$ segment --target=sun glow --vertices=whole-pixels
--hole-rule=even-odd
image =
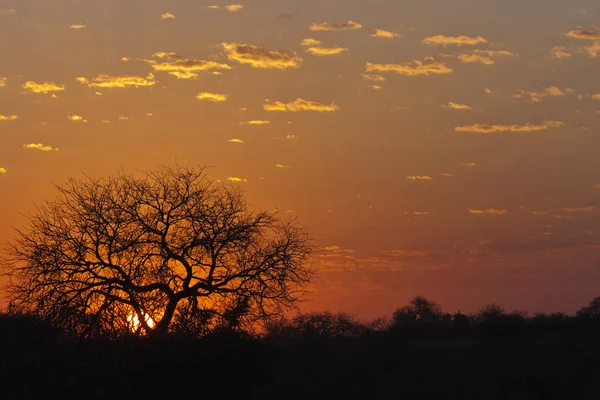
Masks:
[[[129,327],[132,332],[136,332],[140,329],[141,325],[141,323],[137,313],[132,312],[128,314],[127,319],[129,326]],[[144,318],[148,327],[152,329],[155,327],[155,323],[153,319],[147,314],[144,314]]]

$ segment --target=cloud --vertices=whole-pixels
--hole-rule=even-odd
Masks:
[[[442,108],[450,109],[465,110],[472,110],[472,107],[467,105],[451,102],[449,102],[446,104],[441,105]]]
[[[232,4],[230,5],[226,5],[224,8],[228,10],[230,12],[236,12],[244,8],[244,6],[242,5],[236,4]]]
[[[290,169],[293,167],[289,165],[280,164],[276,164],[275,167],[277,168],[286,169]]]
[[[70,115],[66,117],[71,121],[78,122],[82,122],[86,123],[89,122],[82,117],[83,116],[75,115]]]
[[[242,144],[244,143],[244,141],[240,139],[234,138],[228,140],[229,143]]]
[[[87,28],[87,25],[83,24],[74,24],[69,27],[70,29],[74,29],[78,30]]]
[[[18,12],[16,11],[18,10],[10,8],[12,9],[0,9],[0,14],[3,15],[14,15]]]
[[[91,88],[128,88],[133,87],[137,88],[142,87],[150,87],[156,85],[155,76],[151,73],[147,77],[133,76],[111,76],[102,74],[95,78],[90,79],[83,77],[77,77],[76,79],[79,83],[84,84]]]
[[[0,114],[0,121],[14,121],[18,119],[18,116],[16,115],[4,115]]]
[[[375,72],[392,72],[407,76],[428,76],[434,74],[448,74],[454,71],[444,63],[438,62],[431,58],[427,58],[423,61],[416,60],[408,63],[396,64],[378,64],[367,62],[366,67],[366,73]]]
[[[207,5],[207,8],[212,9],[216,9],[221,8],[217,5]]]
[[[369,87],[375,90],[382,90],[383,88],[382,86],[376,85],[370,85]]]
[[[473,168],[477,166],[477,163],[473,162],[464,162],[459,165],[470,168]]]
[[[564,96],[567,94],[558,87],[552,85],[543,89],[542,91],[538,92],[532,92],[521,90],[521,94],[514,98],[518,98],[525,94],[530,97],[531,101],[536,102],[541,102],[543,97],[559,97]]]
[[[64,85],[59,85],[53,82],[49,82],[39,83],[39,84],[33,81],[26,81],[22,86],[22,88],[27,90],[33,93],[40,94],[47,94],[53,92],[58,92],[66,90]]]
[[[39,150],[44,152],[53,151],[57,151],[60,149],[56,148],[52,148],[51,146],[42,144],[43,143],[29,143],[31,144],[27,144],[23,145],[23,148],[30,149]]]
[[[286,51],[271,51],[262,47],[247,44],[229,43],[223,43],[221,44],[225,51],[229,60],[236,61],[243,64],[249,64],[253,67],[267,69],[280,69],[299,68],[302,62],[302,58],[298,57],[294,52]]]
[[[600,93],[598,94],[594,94],[590,97],[594,100],[600,100]]]
[[[228,96],[229,95],[220,94],[205,92],[201,92],[195,97],[199,100],[205,100],[213,102],[223,102],[227,100]]]
[[[476,49],[471,53],[464,53],[459,55],[458,58],[464,63],[480,63],[486,65],[493,65],[495,62],[494,58],[509,56],[514,56],[514,54],[508,51],[502,50],[486,50]]]
[[[579,27],[576,29],[572,30],[567,33],[567,36],[573,38],[583,40],[600,40],[600,29],[595,27],[588,29],[583,28]]]
[[[380,38],[395,38],[400,36],[398,33],[387,31],[379,29],[375,29],[374,33],[370,35],[371,37]]]
[[[407,180],[414,181],[422,181],[420,180],[427,181],[431,181],[435,179],[429,176],[405,176],[406,181]]]
[[[5,77],[0,77],[0,88],[3,88],[7,86],[7,78]]]
[[[492,94],[493,92],[494,91],[488,88],[484,88],[484,92],[487,94]]]
[[[329,23],[325,22],[319,23],[314,23],[308,27],[312,31],[331,31],[346,30],[350,30],[359,29],[363,26],[359,23],[350,20],[345,23]]]
[[[310,47],[305,50],[307,52],[311,54],[321,56],[336,55],[346,51],[348,51],[348,49],[337,46],[333,47]]]
[[[507,213],[507,209],[498,209],[493,208],[489,209],[469,209],[470,214],[481,215],[491,215],[495,216],[499,215],[503,215]]]
[[[132,120],[135,118],[131,117],[124,116],[120,116],[119,115],[118,120],[123,121],[127,121]]]
[[[303,42],[299,43],[303,46],[317,46],[322,44],[323,43],[319,40],[311,38],[306,38],[301,41]]]
[[[581,212],[589,213],[593,212],[597,209],[596,208],[592,206],[588,206],[586,207],[580,207],[572,208],[568,207],[564,208],[565,213],[566,212],[573,213],[583,213]]]
[[[306,111],[325,112],[331,112],[338,111],[339,107],[334,103],[329,105],[318,103],[319,102],[305,100],[301,98],[298,98],[292,102],[286,104],[286,103],[279,102],[277,101],[270,104],[265,104],[263,107],[265,111],[294,112]]]
[[[455,132],[469,132],[484,133],[507,132],[527,132],[542,131],[563,126],[564,122],[554,121],[547,121],[540,125],[528,123],[524,125],[498,125],[476,124],[468,126],[461,126],[455,127]]]
[[[367,74],[361,74],[361,76],[365,79],[372,81],[386,81],[386,79],[385,77],[381,75]]]
[[[234,183],[244,183],[248,182],[248,180],[244,178],[236,177],[228,177],[227,180]]]
[[[240,122],[240,124],[257,125],[264,125],[271,124],[271,121],[265,120],[252,120],[248,121]]]
[[[474,37],[463,36],[451,37],[453,36],[435,35],[437,36],[428,37],[423,39],[423,43],[430,45],[441,45],[445,47],[450,46],[462,46],[467,45],[471,46],[488,43],[488,40],[480,36],[473,38]]]
[[[160,63],[150,63],[151,67],[157,72],[166,72],[180,79],[190,79],[198,77],[197,72],[200,72],[214,70],[228,70],[232,69],[229,65],[212,61],[185,59],[175,53],[168,53],[160,52],[153,55],[154,56],[163,59],[169,59],[169,61]]]
[[[592,45],[581,47],[580,51],[587,53],[590,58],[596,58],[600,56],[600,41],[596,41],[598,42],[594,42]]]
[[[551,50],[551,55],[553,59],[556,59],[569,58],[573,56],[569,53],[565,51],[568,49],[564,46],[554,46]]]
[[[162,20],[171,19],[175,19],[176,17],[175,15],[169,12],[168,12],[161,14],[161,18]]]
[[[3,175],[7,173],[7,170],[4,168],[0,167],[0,175]]]

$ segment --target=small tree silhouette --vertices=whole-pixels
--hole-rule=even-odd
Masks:
[[[18,232],[3,263],[4,270],[10,277],[8,290],[15,307],[20,311],[31,313],[79,335],[118,335],[131,332],[133,326],[138,333],[166,334],[175,330],[191,334],[202,334],[215,329],[240,330],[270,315],[281,313],[293,306],[312,276],[312,270],[305,264],[313,249],[308,234],[293,221],[281,221],[272,213],[251,211],[247,205],[239,188],[209,180],[203,169],[177,167],[153,169],[138,177],[121,174],[105,179],[69,180],[65,186],[58,187],[59,195],[55,200],[45,202],[29,220],[29,227]]]

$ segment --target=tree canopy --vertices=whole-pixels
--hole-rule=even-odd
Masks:
[[[219,329],[244,330],[272,315],[279,314],[295,304],[312,278],[312,271],[307,263],[312,250],[312,243],[308,234],[295,220],[280,220],[275,213],[255,211],[248,206],[240,188],[208,179],[205,169],[163,166],[136,176],[121,173],[108,178],[70,179],[64,186],[57,186],[58,196],[37,207],[37,212],[28,217],[28,227],[16,231],[16,237],[10,244],[2,266],[10,280],[7,288],[13,305],[18,310],[36,315],[57,326],[83,336],[101,335],[116,336],[134,332],[138,334],[180,332],[199,336]]]

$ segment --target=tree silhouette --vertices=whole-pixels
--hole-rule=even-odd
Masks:
[[[185,168],[177,166],[152,169],[136,177],[121,173],[107,179],[69,180],[65,186],[57,187],[60,195],[38,207],[25,230],[17,230],[16,238],[10,245],[2,266],[10,278],[7,290],[18,311],[30,313],[79,335],[122,335],[130,332],[160,334],[176,331],[199,335],[218,329],[239,330],[293,307],[312,277],[312,270],[305,264],[313,248],[307,232],[293,221],[282,221],[273,213],[252,211],[238,188],[208,179],[204,168]]]

